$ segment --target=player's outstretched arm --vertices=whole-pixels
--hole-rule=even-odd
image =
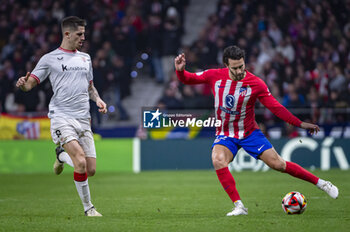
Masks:
[[[107,113],[107,106],[106,104],[100,97],[97,90],[96,89],[93,84],[93,82],[90,82],[89,89],[88,88],[89,94],[89,96],[91,100],[95,101],[97,106],[98,106],[99,110],[99,112],[104,113],[104,114]]]
[[[183,53],[181,54],[180,54],[175,58],[174,63],[176,71],[177,76],[180,81],[185,84],[198,84],[207,83],[207,79],[206,72],[202,72],[202,74],[198,74],[187,72],[185,69],[186,63],[185,54]]]
[[[317,134],[320,130],[319,126],[318,125],[305,122],[302,122],[300,125],[301,128],[308,130],[309,133],[313,135],[313,134]]]
[[[37,81],[32,77],[30,76],[30,72],[27,72],[26,76],[23,76],[18,79],[16,83],[16,87],[20,88],[21,90],[26,92],[29,91],[37,85]]]
[[[186,64],[185,54],[183,53],[181,54],[179,54],[175,59],[175,67],[176,71],[184,71]]]

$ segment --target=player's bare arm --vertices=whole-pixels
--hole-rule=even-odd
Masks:
[[[305,122],[302,122],[300,126],[302,128],[308,130],[309,133],[313,135],[313,134],[317,134],[320,130],[319,126],[317,125]]]
[[[96,102],[96,104],[99,108],[99,112],[104,113],[104,114],[107,113],[107,106],[106,104],[100,97],[97,90],[96,89],[93,84],[93,82],[91,82],[88,90],[90,99]]]
[[[30,76],[30,72],[27,72],[26,76],[23,76],[18,79],[16,83],[16,87],[20,88],[21,90],[26,92],[29,91],[37,85],[37,81],[32,77]]]
[[[175,58],[175,69],[178,71],[183,71],[185,69],[186,63],[185,54],[183,53],[179,55]]]

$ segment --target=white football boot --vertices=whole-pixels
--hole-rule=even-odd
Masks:
[[[325,183],[324,183],[320,186],[318,188],[324,191],[331,197],[335,199],[337,199],[339,194],[338,188],[330,182],[329,181],[325,181]]]
[[[100,217],[103,215],[98,212],[97,211],[94,206],[92,207],[86,211],[85,212],[85,216],[94,217]]]
[[[64,168],[64,162],[60,161],[59,158],[59,154],[65,150],[60,146],[59,146],[55,148],[56,155],[56,159],[53,166],[54,173],[57,175],[61,174]]]
[[[244,203],[238,202],[240,203],[235,204],[235,206],[231,212],[227,213],[226,217],[227,216],[233,216],[244,215],[248,215],[248,208],[245,208],[243,204]]]

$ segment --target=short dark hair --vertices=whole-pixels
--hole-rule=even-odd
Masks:
[[[86,20],[80,18],[76,16],[71,16],[64,18],[61,23],[61,28],[63,33],[64,29],[68,28],[75,31],[76,30],[77,30],[79,26],[81,26],[85,27],[86,25]]]
[[[223,56],[223,63],[228,65],[228,59],[236,60],[240,60],[241,58],[245,59],[245,51],[242,49],[236,46],[229,46],[224,49]]]

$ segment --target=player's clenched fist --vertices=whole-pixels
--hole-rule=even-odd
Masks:
[[[19,78],[16,84],[16,87],[20,87],[24,85],[25,85],[25,84],[27,81],[30,75],[30,74],[28,71],[26,75],[27,76],[23,76]]]
[[[186,63],[185,54],[183,53],[179,55],[175,58],[175,69],[178,71],[183,71],[185,68]]]
[[[30,72],[27,72],[26,76],[23,76],[19,78],[16,84],[16,87],[20,88],[23,91],[28,91],[30,90],[37,85],[37,83],[35,79],[31,77],[30,76]]]
[[[107,111],[107,107],[106,103],[101,99],[99,97],[96,101],[96,104],[99,108],[99,112],[106,114],[108,110]]]

